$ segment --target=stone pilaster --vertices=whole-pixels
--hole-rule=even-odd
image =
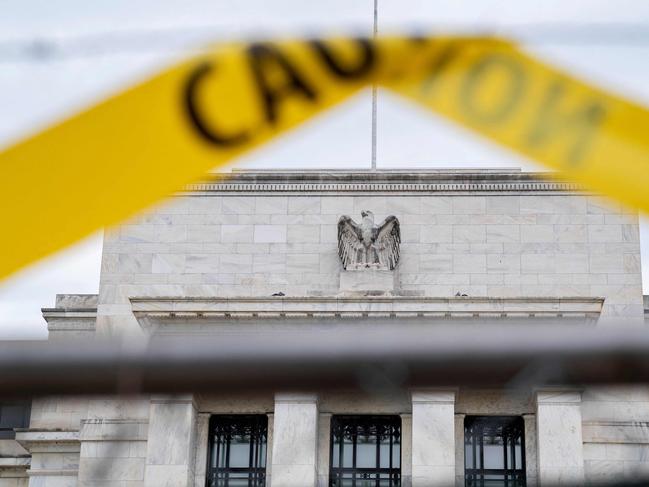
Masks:
[[[417,390],[412,392],[412,487],[437,486],[447,487],[455,483],[455,419],[454,415],[455,403],[455,390]]]
[[[273,434],[271,487],[315,487],[317,480],[317,449],[318,413],[317,394],[299,394],[277,393],[275,399]]]
[[[26,472],[29,477],[29,486],[43,486],[54,485],[64,487],[73,487],[77,485],[77,478],[79,467],[80,444],[78,431],[71,431],[36,429],[24,429],[16,433],[16,441],[31,454],[30,468]],[[0,485],[4,485],[1,479]]]
[[[455,423],[455,439],[456,443],[455,452],[455,484],[457,487],[461,487],[465,485],[465,477],[464,473],[465,465],[464,428],[465,413],[457,413],[454,415]]]
[[[538,470],[539,482],[541,486],[577,485],[584,481],[584,470],[582,432],[581,399],[581,391],[559,390],[553,391],[536,391],[537,420],[537,438]]]
[[[145,472],[145,487],[151,487],[163,485],[167,487],[185,487],[192,486],[194,482],[194,459],[197,411],[191,395],[181,396],[156,396],[151,399]]]
[[[537,431],[536,414],[523,414],[525,438],[525,455],[526,483],[527,487],[536,487],[538,483],[538,478]]]

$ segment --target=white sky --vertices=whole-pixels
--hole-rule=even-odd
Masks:
[[[183,0],[94,0],[0,0],[0,147],[81,108],[180,57],[188,49],[216,39],[371,31],[374,0]],[[554,0],[536,1],[506,0],[379,0],[379,30],[383,32],[440,31],[496,32],[518,38],[528,50],[577,75],[649,106],[649,2],[645,0]],[[441,119],[392,94],[380,92],[378,112],[378,167],[522,167],[527,170],[540,168],[514,154]],[[55,293],[96,293],[98,287],[102,234],[96,234],[85,241],[35,265],[0,284],[0,338],[46,338],[46,326],[40,315],[40,308],[54,305]],[[370,94],[365,93],[238,161],[247,167],[369,167],[370,155]],[[643,263],[649,261],[649,225],[642,224]],[[649,282],[649,265],[643,265],[644,282]]]

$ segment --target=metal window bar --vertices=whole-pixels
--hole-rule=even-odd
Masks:
[[[526,487],[524,424],[522,417],[516,416],[465,416],[465,445],[470,445],[472,449],[472,459],[465,458],[465,487]],[[485,437],[501,438],[503,445],[503,468],[487,468],[484,461],[485,443]],[[516,448],[518,442],[520,452],[520,464],[516,464]],[[477,455],[479,455],[479,464],[476,464]],[[511,456],[511,463],[508,458],[508,452]]]
[[[215,415],[210,418],[209,432],[210,436],[206,482],[206,487],[239,487],[245,485],[249,487],[264,487],[266,483],[266,461],[264,453],[267,440],[267,417],[263,415]],[[248,442],[248,467],[231,466],[231,447],[236,436],[246,438]]]
[[[401,418],[397,416],[376,415],[340,416],[332,416],[331,425],[331,437],[330,446],[331,458],[329,482],[330,487],[399,487],[401,483],[401,471],[400,467],[401,457],[400,442],[401,428]],[[375,458],[373,467],[360,467],[358,459],[358,436],[370,438],[375,445]],[[388,438],[388,467],[381,467],[381,441]],[[345,440],[351,441],[351,466],[345,466]],[[398,465],[394,464],[394,449],[399,446],[399,458]],[[334,449],[338,449],[338,457],[334,457]]]

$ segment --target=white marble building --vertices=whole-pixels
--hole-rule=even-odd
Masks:
[[[564,182],[543,180],[541,175],[506,170],[385,172],[238,172],[224,180],[196,184],[170,202],[105,234],[99,296],[60,295],[55,308],[42,310],[53,341],[95,336],[117,336],[134,341],[166,336],[229,333],[251,334],[262,328],[281,334],[381,323],[397,326],[405,318],[423,320],[431,326],[457,317],[534,319],[541,316],[605,327],[609,318],[623,318],[631,325],[644,326],[637,215]],[[15,438],[0,439],[0,486],[221,486],[227,476],[247,479],[230,485],[310,486],[353,485],[335,478],[373,479],[355,485],[410,486],[481,485],[471,480],[494,479],[489,485],[531,486],[629,478],[649,474],[649,388],[614,388],[507,390],[452,389],[406,390],[385,394],[356,390],[230,394],[223,393],[123,398],[43,398],[32,401],[29,426],[16,429]],[[388,215],[398,216],[401,230],[401,257],[396,269],[378,278],[369,271],[343,271],[337,252],[337,221],[343,213],[359,220],[361,210],[372,210],[379,221]]]

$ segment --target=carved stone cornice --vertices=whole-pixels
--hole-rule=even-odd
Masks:
[[[575,183],[556,179],[548,173],[535,173],[501,170],[438,170],[434,171],[408,170],[393,171],[383,170],[374,172],[364,171],[278,171],[237,171],[230,174],[213,175],[213,179],[186,186],[186,193],[195,194],[250,194],[265,193],[322,195],[355,194],[387,195],[396,193],[402,195],[437,194],[443,195],[464,194],[472,195],[497,193],[518,194],[540,194],[557,193],[561,194],[584,193],[583,187]]]
[[[561,317],[598,318],[604,299],[597,297],[511,297],[503,298],[477,297],[448,297],[444,298],[399,296],[329,297],[312,296],[286,297],[209,297],[131,297],[132,310],[137,318],[170,319],[212,319],[225,320],[258,319],[353,318],[500,318]]]

